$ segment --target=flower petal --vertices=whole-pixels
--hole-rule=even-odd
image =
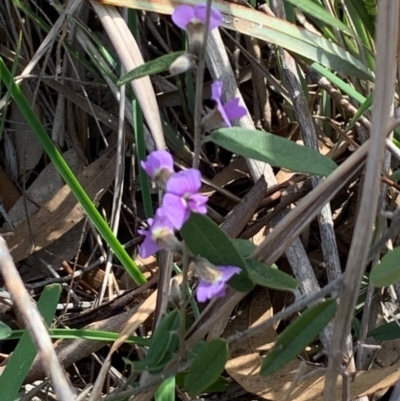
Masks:
[[[211,88],[212,92],[212,100],[214,100],[216,104],[217,109],[223,120],[223,121],[227,127],[231,127],[231,124],[229,119],[227,115],[226,114],[224,106],[223,106],[221,98],[222,94],[222,85],[223,85],[221,81],[214,81],[212,84]]]
[[[179,172],[173,175],[168,181],[166,187],[167,192],[177,195],[182,196],[189,194],[194,194],[200,189],[201,185],[201,174],[199,170],[195,169],[187,169],[189,170]]]
[[[186,5],[181,5],[176,8],[172,14],[172,20],[176,26],[177,25],[180,29],[186,30],[188,24],[191,23],[195,16],[194,8],[192,6]]]
[[[200,279],[197,289],[196,294],[197,300],[200,302],[204,302],[215,297],[219,294],[225,293],[224,291],[225,283],[222,282],[212,283],[202,279]]]
[[[225,103],[223,106],[226,115],[229,120],[236,119],[237,119],[247,114],[247,110],[244,106],[240,105],[240,99],[238,98],[234,98]]]
[[[210,17],[209,30],[216,28],[222,24],[222,15],[219,10],[212,6],[211,7],[211,12]],[[207,8],[206,4],[201,4],[194,6],[194,12],[195,18],[196,18],[204,25],[206,25],[206,22]]]
[[[193,194],[192,196],[191,194],[187,200],[188,208],[193,212],[195,212],[201,214],[207,214],[207,210],[206,206],[205,206],[208,200],[209,199],[205,196],[200,194]]]
[[[174,230],[174,226],[169,217],[168,213],[162,208],[158,208],[155,215],[154,219],[151,224],[151,231],[153,232],[157,230],[168,230],[172,232],[172,234]]]
[[[173,163],[173,159],[170,153],[164,150],[158,150],[150,153],[145,161],[141,161],[141,165],[143,169],[144,169],[151,179],[153,179],[160,173],[162,169],[168,170],[171,174],[174,173]]]
[[[180,229],[190,216],[190,212],[181,196],[170,193],[166,193],[163,198],[162,204],[162,208],[168,218],[176,229]]]
[[[222,91],[222,85],[223,85],[221,81],[214,81],[211,86],[211,90],[212,94],[211,97],[215,102],[219,102],[221,101]]]
[[[138,231],[141,235],[145,235],[145,238],[139,249],[139,254],[141,258],[146,258],[156,253],[160,248],[157,244],[152,238],[151,236],[151,232],[147,230],[138,230]]]
[[[221,273],[222,274],[221,281],[226,282],[235,275],[241,273],[241,269],[235,266],[217,266]]]

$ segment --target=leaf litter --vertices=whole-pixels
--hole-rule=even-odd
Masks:
[[[5,238],[27,287],[35,288],[32,294],[36,300],[44,285],[53,280],[66,284],[59,304],[58,323],[85,316],[91,309],[98,312],[84,321],[84,327],[107,329],[121,334],[107,359],[114,369],[122,369],[111,358],[112,352],[130,354],[137,359],[143,357],[144,349],[127,350],[123,340],[133,332],[148,336],[154,332],[152,317],[157,316],[160,301],[157,297],[158,274],[153,265],[166,263],[149,257],[140,267],[150,282],[140,290],[123,271],[115,259],[112,263],[113,275],[109,277],[108,295],[102,305],[96,305],[98,285],[88,279],[88,287],[79,286],[79,278],[88,268],[103,272],[109,250],[87,223],[82,209],[63,183],[34,138],[23,135],[25,125],[12,105],[9,121],[5,121],[2,144],[3,160],[0,166],[0,196],[9,217],[16,227],[10,227],[3,216],[2,232],[13,232]],[[66,118],[57,141],[63,152],[81,155],[75,162],[68,160],[88,194],[107,218],[111,215],[112,182],[115,178],[116,147],[103,148],[105,142],[115,143],[118,126],[116,100],[103,101],[117,93],[115,84],[119,71],[111,69],[113,62],[121,63],[127,71],[146,60],[154,59],[167,48],[171,52],[176,49],[178,37],[167,16],[178,2],[156,1],[134,2],[135,8],[150,11],[139,19],[139,46],[134,45],[133,37],[115,8],[105,8],[101,3],[130,6],[134,3],[127,0],[107,1],[84,6],[73,15],[82,25],[69,24],[46,37],[56,42],[48,50],[48,60],[35,51],[48,34],[44,23],[31,35],[24,35],[17,75],[26,67],[26,60],[35,60],[33,75],[24,82],[24,92],[36,98],[35,110],[44,125],[51,125],[56,111],[63,107],[62,98],[68,102],[60,116]],[[225,33],[213,35],[213,55],[209,53],[207,80],[221,76],[228,91],[238,90],[251,112],[251,121],[239,123],[242,128],[253,128],[255,123],[301,144],[299,130],[293,130],[294,116],[290,96],[278,87],[285,84],[280,75],[275,44],[341,72],[343,80],[357,77],[369,83],[371,76],[368,66],[359,62],[354,52],[309,31],[306,24],[279,21],[261,11],[222,1],[215,1],[224,14],[224,27],[247,37],[237,46]],[[203,149],[201,168],[204,180],[201,192],[209,197],[209,216],[227,230],[229,235],[240,237],[253,228],[251,239],[258,246],[276,223],[282,210],[294,208],[304,196],[300,187],[308,178],[236,156],[208,142]],[[258,375],[264,354],[270,350],[286,321],[270,327],[264,332],[230,346],[230,358],[223,373],[249,393],[268,400],[318,400],[323,392],[326,359],[312,360],[321,343],[318,339],[301,356],[267,378]],[[150,152],[155,146],[174,149],[175,163],[184,168],[189,167],[192,147],[190,109],[193,105],[191,81],[174,80],[161,73],[158,77],[137,80],[131,86],[144,110],[146,147]],[[225,307],[207,306],[188,334],[188,345],[195,339],[225,337],[264,321],[293,302],[292,294],[256,288],[243,300],[245,294],[228,294]],[[321,153],[332,155],[338,165],[351,156],[361,131],[357,125],[350,133],[343,133],[352,116],[345,113],[347,99],[343,94],[339,103],[328,98],[309,78],[303,87],[312,110]],[[131,104],[126,104],[126,167],[119,236],[134,257],[140,240],[136,232],[145,219],[142,200],[134,166],[137,162],[132,145],[133,127]],[[331,199],[338,253],[342,270],[346,263],[357,212],[358,180],[356,176]],[[352,396],[371,395],[395,385],[400,367],[398,360],[387,360],[384,350],[397,344],[388,343],[379,355],[379,363],[372,361],[373,370],[360,366],[350,386]],[[91,352],[104,355],[103,343],[90,348],[88,340],[70,341],[60,340],[55,348],[65,368],[75,363],[80,375],[69,371],[77,388],[82,388],[89,377],[88,363],[97,366]],[[313,218],[302,236],[302,244],[297,263],[307,259],[318,286],[326,285],[327,276],[317,219]],[[241,212],[242,201],[251,191],[255,176],[265,176],[267,184],[264,199],[246,207],[247,215]],[[389,170],[384,175],[389,186],[382,211],[397,205],[398,185],[388,177]],[[10,62],[18,37],[10,25],[5,24],[10,33],[0,55]],[[95,43],[93,33],[105,35],[116,49],[117,56],[107,43],[96,56],[87,43]],[[279,268],[290,273],[295,259],[287,254],[275,261]],[[34,31],[29,15],[32,5],[27,1],[27,6],[18,8],[16,12],[29,22],[23,29]],[[53,25],[59,17],[57,9],[42,5],[44,14]],[[103,310],[111,309],[121,299],[115,318],[99,319]],[[168,83],[170,103],[165,93],[154,91],[160,84],[150,84],[157,79]],[[27,379],[32,380],[45,378],[36,361]],[[136,301],[126,298],[130,291],[137,291]],[[109,394],[118,386],[116,381],[104,392]],[[76,51],[76,59],[72,63],[70,46]],[[340,381],[336,391],[339,399],[343,385]],[[62,266],[64,262],[73,267],[68,273]],[[266,97],[257,98],[261,88],[266,91]],[[104,364],[102,373],[109,374],[109,365]],[[378,296],[385,298],[389,291],[384,289]],[[318,45],[324,56],[317,60]],[[205,110],[212,106],[205,98]],[[286,232],[288,237],[293,228],[289,225]],[[287,250],[290,243],[283,243],[282,249]],[[80,27],[91,27],[91,33]],[[157,203],[153,189],[152,202]],[[3,4],[1,11],[9,15]],[[82,47],[76,45],[78,36]],[[312,195],[307,202],[313,203]]]

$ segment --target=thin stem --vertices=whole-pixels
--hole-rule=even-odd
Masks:
[[[202,46],[200,51],[196,74],[196,86],[195,101],[194,124],[194,147],[193,168],[199,168],[202,137],[201,119],[202,101],[203,84],[205,65],[205,61],[208,37],[209,33],[210,20],[211,12],[211,6],[212,0],[207,0],[207,5],[205,26]]]
[[[187,295],[188,280],[189,262],[189,251],[185,243],[183,243],[183,247],[182,266],[183,264],[182,273],[181,293],[180,310],[180,314],[179,337],[179,348],[181,360],[184,361],[186,358],[187,351],[185,338],[186,332],[186,317]]]

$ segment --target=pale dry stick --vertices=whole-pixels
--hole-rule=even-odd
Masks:
[[[116,163],[115,174],[113,198],[112,205],[111,222],[110,224],[114,235],[117,235],[119,226],[123,192],[124,184],[124,175],[125,165],[124,161],[125,157],[125,134],[124,130],[125,112],[125,102],[126,98],[125,94],[126,86],[122,85],[120,89],[119,116],[119,121],[117,141],[117,151],[115,163]],[[98,304],[102,303],[107,285],[109,289],[109,298],[111,299],[113,295],[111,290],[112,286],[111,273],[112,261],[114,253],[109,248],[108,253],[103,282],[100,290]],[[124,73],[124,69],[122,67],[122,73]]]
[[[378,204],[381,168],[383,159],[386,140],[386,126],[389,120],[395,85],[396,52],[398,47],[399,1],[387,0],[381,0],[376,27],[377,31],[376,46],[377,50],[376,65],[376,78],[374,102],[372,114],[370,141],[366,169],[362,191],[359,212],[357,218],[347,264],[344,276],[345,289],[342,293],[336,316],[325,383],[324,396],[324,401],[333,401],[338,375],[341,371],[343,355],[346,339],[350,329],[359,288],[365,269],[368,254],[368,250],[372,237],[372,229],[376,216]]]
[[[12,297],[14,304],[17,308],[38,349],[48,374],[52,380],[52,384],[58,396],[60,401],[71,401],[75,399],[71,386],[58,360],[45,324],[42,317],[36,307],[26,290],[7,247],[5,240],[0,236],[0,269],[4,279],[6,286]]]
[[[372,303],[375,292],[375,287],[371,281],[369,281],[366,295],[364,303],[363,313],[357,342],[364,346],[367,336],[368,330],[375,328],[378,310],[376,308],[372,308]],[[381,215],[385,208],[387,192],[387,185],[383,183],[380,193],[378,208],[379,213],[376,226],[374,233],[375,238],[381,237],[383,232],[385,221],[384,217]],[[362,370],[367,370],[368,368],[366,361],[365,347],[361,346],[357,350],[356,365],[357,369]],[[391,160],[391,156],[390,152],[386,151],[383,170],[388,173],[390,169]],[[380,261],[380,249],[373,257],[372,262],[372,266],[374,266]]]
[[[144,64],[143,58],[137,43],[125,22],[115,7],[111,6],[105,6],[94,0],[89,1],[103,25],[126,71],[130,71],[140,65]],[[166,149],[165,141],[163,133],[160,115],[154,91],[149,76],[148,76],[131,81],[131,86],[140,105],[147,124],[154,140],[157,149]]]

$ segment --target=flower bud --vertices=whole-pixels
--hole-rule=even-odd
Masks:
[[[171,76],[173,76],[184,73],[192,69],[196,65],[196,61],[197,59],[194,55],[190,53],[186,53],[176,58],[171,64],[169,68],[169,73],[170,71]]]

